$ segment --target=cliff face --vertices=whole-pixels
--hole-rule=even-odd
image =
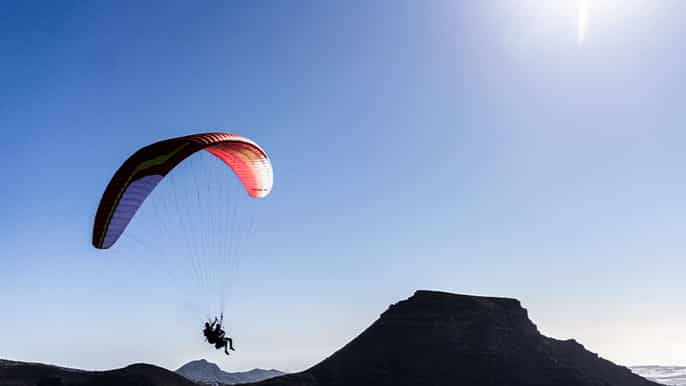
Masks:
[[[654,386],[655,384],[633,374],[629,370],[602,359],[574,341],[560,341],[542,336],[516,299],[469,296],[430,291],[417,291],[412,297],[391,306],[363,333],[324,361],[301,373],[277,378],[260,383],[260,385],[357,385],[397,386],[408,385],[464,385],[468,386],[489,385],[507,386],[541,385],[572,386]]]

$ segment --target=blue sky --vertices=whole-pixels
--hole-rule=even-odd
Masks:
[[[0,13],[0,172],[5,188],[0,190],[0,259],[0,305],[1,357],[101,369],[143,361],[172,368],[203,356],[229,369],[271,367],[292,371],[313,365],[360,332],[390,304],[421,288],[520,298],[543,333],[560,338],[574,337],[605,358],[627,365],[642,363],[676,364],[686,359],[684,259],[685,241],[683,100],[686,59],[680,48],[686,10],[681,2],[613,1],[581,2],[511,2],[299,1],[288,4],[271,2],[115,2],[7,3]],[[235,132],[253,138],[269,152],[276,172],[273,194],[253,207],[257,229],[240,252],[240,266],[233,275],[231,328],[241,350],[228,361],[202,343],[197,328],[203,317],[180,253],[166,255],[128,243],[107,254],[90,247],[92,219],[103,189],[120,163],[137,148],[163,138],[214,130]],[[162,237],[160,231],[146,233],[154,218],[143,213],[132,223],[131,237]],[[167,236],[168,245],[175,251],[182,240]]]

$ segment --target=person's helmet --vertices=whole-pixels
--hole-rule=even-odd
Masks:
[[[205,328],[208,329],[210,328],[210,324],[207,322],[205,322]]]

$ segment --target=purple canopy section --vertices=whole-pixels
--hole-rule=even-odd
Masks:
[[[121,197],[110,220],[103,242],[103,248],[109,248],[117,241],[139,208],[147,197],[151,192],[164,177],[161,175],[148,175],[130,183],[128,187]]]

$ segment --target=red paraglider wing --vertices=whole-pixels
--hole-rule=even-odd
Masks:
[[[116,242],[146,198],[170,171],[189,156],[200,150],[206,150],[221,160],[233,170],[251,197],[260,198],[264,197],[270,192],[273,182],[273,174],[270,160],[267,155],[256,143],[242,136],[225,133],[206,133],[174,138],[154,143],[140,149],[125,161],[111,179],[101,199],[95,218],[92,243],[96,248],[103,249],[109,248]]]

